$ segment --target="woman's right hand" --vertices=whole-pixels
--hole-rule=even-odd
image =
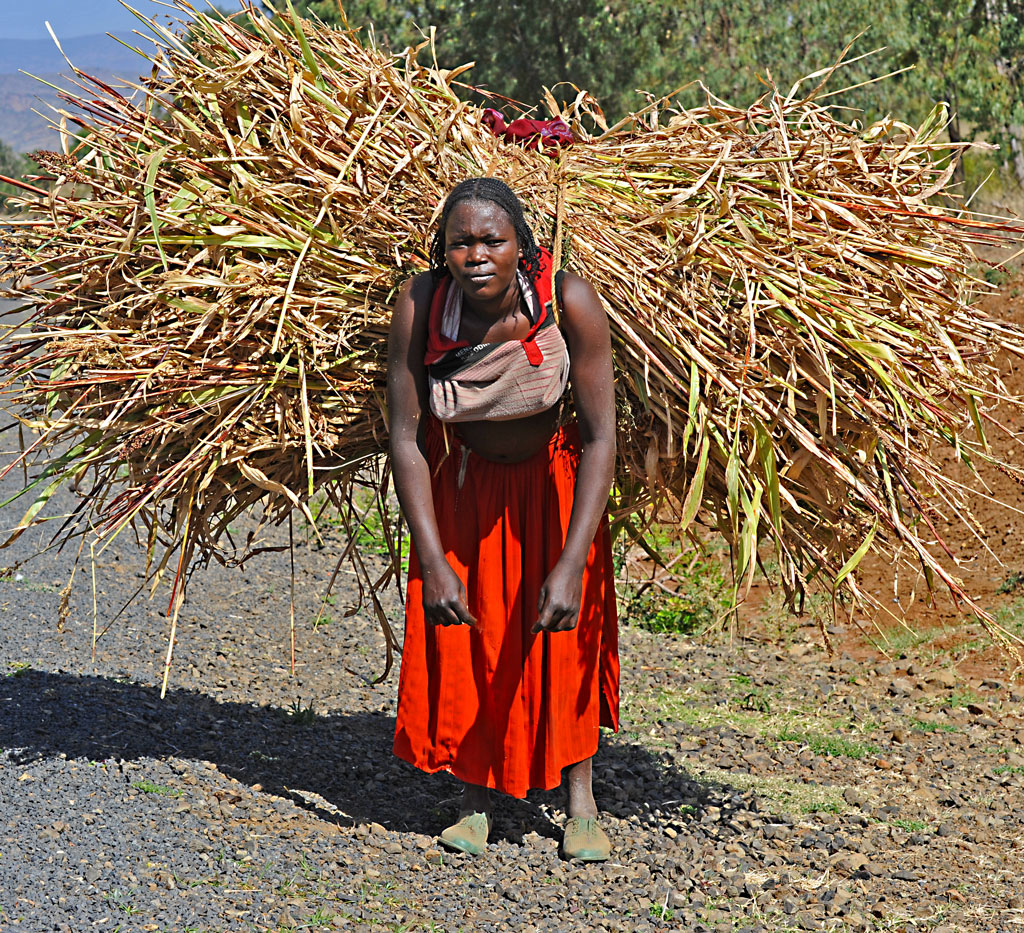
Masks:
[[[464,624],[476,627],[477,621],[469,611],[466,591],[462,582],[446,560],[433,567],[421,567],[422,575],[422,595],[425,618],[430,624],[447,626]]]

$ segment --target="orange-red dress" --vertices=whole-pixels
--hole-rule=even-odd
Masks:
[[[461,780],[523,797],[530,788],[553,788],[561,782],[561,769],[594,755],[601,725],[618,729],[618,687],[617,624],[610,539],[606,519],[602,519],[585,567],[580,620],[574,631],[533,634],[540,587],[562,553],[570,518],[581,446],[575,424],[559,428],[545,449],[515,465],[490,461],[462,447],[450,432],[448,449],[439,422],[429,418],[426,455],[431,468],[433,499],[441,540],[450,564],[466,586],[469,608],[479,626],[430,626],[423,617],[421,572],[414,547],[410,556],[405,629],[394,752],[425,772],[449,771]]]

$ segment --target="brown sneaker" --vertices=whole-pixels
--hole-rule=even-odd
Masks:
[[[612,849],[610,840],[599,824],[596,817],[590,818],[572,818],[566,823],[562,846],[563,855],[569,859],[579,859],[585,861],[604,861],[610,857]]]
[[[452,849],[473,855],[479,855],[485,850],[488,836],[491,826],[491,817],[485,812],[466,811],[461,813],[458,821],[444,830],[440,835],[439,842]]]

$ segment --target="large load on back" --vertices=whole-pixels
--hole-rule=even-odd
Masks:
[[[11,330],[0,346],[9,406],[41,436],[28,455],[38,463],[20,530],[37,519],[56,486],[72,480],[88,495],[58,535],[111,534],[133,521],[145,527],[157,575],[180,546],[179,571],[197,557],[240,556],[252,543],[228,541],[229,523],[256,506],[272,521],[300,509],[311,522],[310,499],[321,490],[342,506],[356,483],[386,486],[385,347],[391,301],[400,281],[427,266],[429,237],[445,192],[468,175],[494,174],[507,181],[526,203],[541,241],[596,285],[608,308],[614,342],[619,422],[618,514],[636,530],[653,514],[683,530],[696,521],[719,531],[730,544],[739,581],[750,579],[762,541],[774,542],[784,586],[797,593],[812,580],[856,588],[856,564],[869,548],[901,552],[966,598],[947,566],[932,520],[937,513],[971,522],[963,491],[944,477],[934,451],[951,448],[968,465],[991,457],[981,426],[1002,393],[992,354],[1024,349],[1021,332],[976,310],[973,245],[998,241],[1007,228],[971,216],[942,199],[953,170],[939,115],[918,129],[889,120],[864,128],[843,123],[805,87],[770,92],[745,110],[710,101],[697,110],[675,110],[664,100],[606,132],[585,94],[562,116],[576,137],[572,146],[527,148],[498,138],[484,110],[458,97],[451,72],[364,46],[356,35],[285,16],[210,17],[179,3],[191,22],[187,39],[151,24],[158,43],[150,75],[130,94],[80,74],[64,152],[40,155],[45,170],[7,242],[18,290],[34,308],[30,327]]]

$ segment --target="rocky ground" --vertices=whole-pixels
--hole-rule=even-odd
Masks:
[[[212,569],[195,578],[181,624],[167,699],[158,698],[167,634],[166,589],[132,604],[93,647],[92,569],[87,548],[75,579],[67,625],[58,632],[56,612],[73,554],[38,558],[0,581],[0,929],[32,931],[547,930],[1016,930],[1024,920],[1024,801],[1024,689],[1001,672],[964,679],[945,650],[930,656],[920,637],[908,659],[888,661],[833,624],[837,653],[831,658],[792,622],[750,626],[748,636],[703,643],[624,626],[624,729],[605,738],[596,767],[596,793],[616,848],[614,860],[597,866],[566,863],[557,852],[565,801],[558,791],[502,802],[488,853],[477,859],[443,852],[434,837],[456,811],[456,783],[446,776],[425,777],[390,755],[397,678],[372,684],[383,663],[383,639],[369,614],[343,617],[355,588],[343,582],[324,623],[312,623],[342,538],[331,531],[323,548],[303,540],[297,547],[297,673],[289,672],[289,578],[287,554],[269,554],[238,570]],[[102,629],[139,584],[144,565],[133,541],[126,537],[95,557],[97,620]],[[40,541],[27,538],[16,546],[27,555]],[[399,621],[397,596],[385,608]]]

